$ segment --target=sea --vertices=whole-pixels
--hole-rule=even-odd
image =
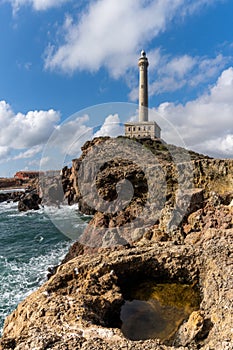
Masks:
[[[31,293],[47,280],[48,269],[60,263],[66,254],[74,239],[63,233],[59,226],[54,224],[54,220],[51,220],[51,212],[60,218],[61,222],[69,222],[73,220],[78,231],[81,233],[87,224],[86,220],[82,220],[81,216],[76,205],[72,206],[64,206],[57,208],[42,208],[37,211],[19,212],[17,208],[17,203],[9,202],[11,203],[4,202],[0,204],[0,335],[2,332],[4,319],[17,307],[18,303],[24,299]]]

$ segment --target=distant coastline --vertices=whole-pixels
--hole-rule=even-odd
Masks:
[[[27,183],[19,179],[14,178],[10,178],[0,177],[0,190],[8,190],[21,189],[27,187]]]
[[[24,190],[33,185],[34,185],[34,182],[38,179],[39,175],[31,179],[30,177],[20,178],[16,176],[7,178],[8,177],[0,177],[0,190],[8,191]]]

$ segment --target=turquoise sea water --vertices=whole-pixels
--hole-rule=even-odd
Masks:
[[[65,236],[54,226],[46,213],[45,209],[23,213],[19,213],[17,209],[17,203],[5,203],[0,203],[0,332],[2,331],[3,323],[5,318],[10,312],[16,308],[17,304],[33,291],[47,279],[48,268],[58,264],[67,252],[72,240]],[[57,211],[57,215],[64,221],[72,216],[78,217],[77,212],[77,208],[67,206],[59,209],[53,208]],[[82,230],[84,225],[82,220],[80,224],[80,230]]]

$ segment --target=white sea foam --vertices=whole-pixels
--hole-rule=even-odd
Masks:
[[[0,194],[3,193],[9,193],[20,192],[24,193],[25,191],[25,189],[19,188],[20,189],[17,188],[15,189],[10,189],[0,190]]]
[[[40,206],[40,210],[28,210],[24,212],[20,212],[18,211],[8,215],[10,216],[8,217],[27,216],[32,214],[35,215],[46,214],[47,218],[62,219],[72,219],[72,217],[77,218],[77,216],[80,216],[78,212],[78,205],[73,205],[71,206],[67,205],[63,205],[59,207],[55,206]],[[17,209],[18,205],[17,203],[12,203],[14,202],[8,203],[5,202],[0,204],[0,211],[1,209],[1,204],[2,204],[2,210],[4,211],[12,209]],[[46,219],[45,215],[43,218]]]
[[[76,212],[76,214],[79,209],[78,204],[73,204],[75,205],[67,205],[53,206],[49,206],[45,205],[43,208],[46,214],[47,212],[48,216],[49,214],[53,214],[55,215],[63,213],[64,214],[70,214],[72,212]]]
[[[78,240],[85,227],[87,226],[87,222],[82,218],[84,218],[78,211],[78,205],[77,204],[70,206],[66,205],[62,205],[58,207],[54,206],[45,206],[44,208],[44,212],[58,229],[61,232],[68,237],[73,240]]]
[[[14,202],[1,202],[0,205],[0,212],[5,212],[15,210],[17,210],[18,204]]]
[[[37,215],[44,214],[44,210],[42,207],[41,209],[34,211],[36,210],[30,210],[23,212],[21,212],[17,210],[16,212],[8,214],[9,217],[20,217],[33,215]],[[17,209],[17,204],[16,207]]]
[[[0,311],[0,319],[4,319],[17,305],[21,301],[38,288],[39,285],[46,281],[48,270],[48,268],[58,264],[67,252],[71,242],[59,242],[45,255],[31,258],[28,263],[24,263],[17,261],[17,259],[9,261],[6,257],[0,256],[0,268],[6,272],[1,276]]]
[[[68,248],[72,242],[57,236],[58,233],[54,226],[49,224],[50,221],[54,222],[60,231],[64,233],[61,228],[69,231],[68,237],[75,239],[83,230],[87,224],[78,211],[78,205],[70,206],[66,205],[58,207],[41,207],[39,211],[18,212],[17,203],[9,202],[0,203],[0,237],[2,237],[4,242],[0,250],[0,329],[4,318],[16,307],[18,303],[45,281],[48,272],[48,268],[57,265],[68,251]]]
[[[54,226],[49,224],[51,217],[56,217],[57,220],[66,223],[75,220],[76,223],[80,222],[80,230],[83,223],[77,210],[77,205],[72,206],[50,207],[41,207],[39,211],[18,212],[17,203],[9,202],[0,203],[0,236],[3,240],[0,249],[0,333],[1,331],[2,322],[5,318],[17,305],[23,299],[45,281],[48,272],[48,268],[57,265],[68,251],[71,242],[61,236],[57,236],[58,233]]]

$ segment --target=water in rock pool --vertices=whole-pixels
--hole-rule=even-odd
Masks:
[[[19,213],[17,207],[17,203],[5,203],[0,203],[0,331],[2,331],[3,323],[5,318],[17,305],[22,300],[46,280],[47,276],[48,268],[58,264],[67,252],[72,241],[60,232],[51,222],[44,209],[37,211],[31,211],[24,213]],[[77,207],[71,207],[65,206],[59,209],[58,215],[64,220],[73,217],[78,219]],[[82,231],[86,224],[83,220],[76,221]]]
[[[127,300],[121,309],[122,333],[128,338],[132,340],[143,340],[157,338],[163,341],[167,341],[171,340],[180,325],[193,311],[198,309],[200,300],[199,294],[196,288],[191,285],[170,283],[158,284],[151,282],[145,282],[131,290],[131,300]]]

